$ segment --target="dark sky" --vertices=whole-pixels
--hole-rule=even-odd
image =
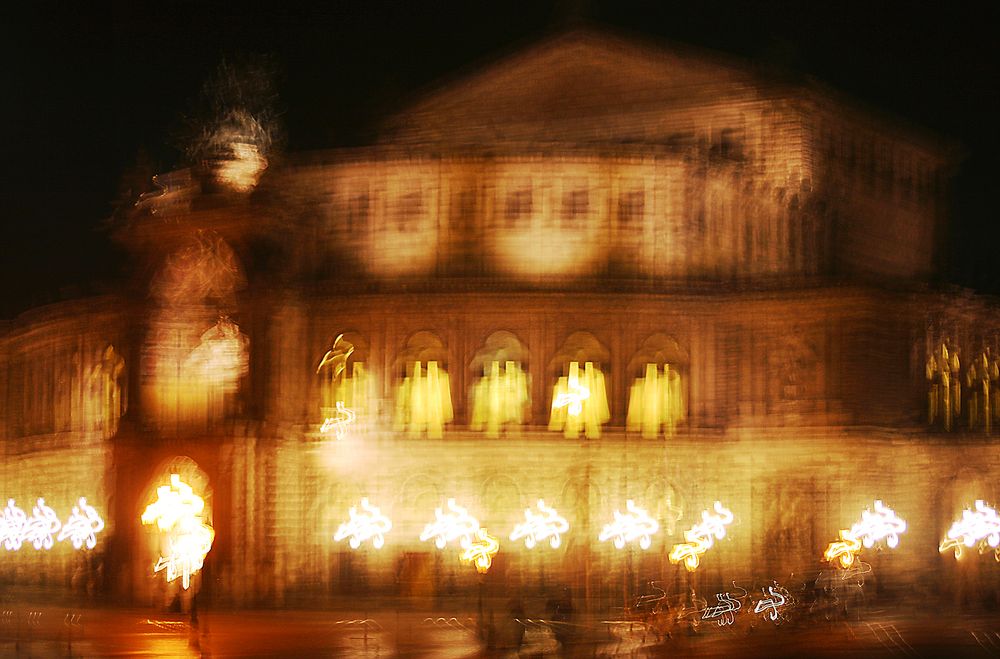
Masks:
[[[994,160],[998,149],[1000,5],[991,3],[721,1],[536,0],[491,4],[462,0],[421,1],[339,0],[256,9],[257,3],[164,1],[156,4],[123,0],[110,4],[74,2],[7,17],[3,73],[8,91],[0,104],[6,132],[0,186],[3,213],[0,252],[0,317],[10,317],[27,307],[96,289],[93,283],[121,277],[121,260],[100,228],[110,211],[121,177],[144,148],[160,172],[184,164],[175,147],[183,116],[222,57],[269,54],[276,66],[289,148],[297,150],[355,143],[370,120],[393,110],[426,85],[467,65],[559,29],[575,13],[592,23],[661,40],[692,44],[817,77],[875,107],[882,108],[957,142],[966,150],[955,183],[955,204],[949,281],[1000,294],[1000,229],[992,203],[1000,169]]]

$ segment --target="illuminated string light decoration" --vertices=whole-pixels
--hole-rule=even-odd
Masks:
[[[484,431],[488,437],[498,437],[503,426],[520,426],[523,422],[530,402],[529,393],[529,379],[516,361],[505,361],[502,368],[499,361],[495,360],[484,365],[484,375],[474,385],[472,394],[473,404],[470,429],[474,431]]]
[[[104,529],[104,521],[93,507],[88,505],[85,498],[81,497],[66,522],[62,524],[53,509],[45,504],[44,498],[38,498],[30,517],[10,499],[0,518],[0,541],[7,551],[17,551],[26,543],[30,543],[36,550],[51,549],[55,543],[70,539],[75,549],[93,549],[96,545],[96,534]]]
[[[478,572],[485,575],[491,567],[493,558],[499,550],[499,542],[497,538],[490,536],[485,528],[478,528],[475,533],[476,540],[471,541],[460,556],[461,560],[468,562],[473,562]]]
[[[844,569],[850,568],[854,563],[862,547],[862,541],[852,534],[850,530],[844,529],[839,531],[841,540],[830,543],[824,553],[824,559],[829,562],[837,560]]]
[[[713,542],[710,538],[706,538],[699,535],[690,530],[684,532],[686,542],[675,544],[672,548],[669,554],[669,559],[673,564],[683,562],[688,571],[694,571],[700,566],[700,557],[712,546]]]
[[[616,548],[623,549],[628,543],[638,540],[639,546],[644,550],[650,548],[652,536],[658,532],[659,526],[658,522],[649,516],[646,510],[636,506],[633,500],[629,499],[626,503],[627,512],[623,514],[618,510],[613,511],[614,521],[604,526],[599,536],[599,541],[604,542],[612,539]]]
[[[23,542],[30,542],[36,550],[45,549],[51,549],[55,541],[54,536],[62,526],[54,510],[45,504],[44,498],[38,498],[31,517],[26,518],[23,538]]]
[[[720,627],[733,624],[737,613],[741,608],[742,605],[739,599],[733,597],[729,592],[716,594],[717,604],[705,608],[702,617],[703,620],[710,620],[718,618],[717,623]]]
[[[349,521],[341,524],[334,535],[334,540],[338,542],[348,538],[350,546],[354,549],[358,549],[365,541],[371,539],[373,547],[380,549],[384,544],[384,537],[392,528],[391,520],[380,512],[379,508],[370,504],[367,498],[361,498],[360,505],[362,512],[358,512],[357,508],[353,506],[349,509]]]
[[[668,559],[674,564],[683,562],[688,571],[695,571],[700,565],[701,556],[713,546],[715,540],[724,538],[726,534],[726,528],[734,519],[732,512],[717,501],[713,505],[715,512],[702,511],[702,521],[684,533],[686,542],[673,545]]]
[[[576,438],[582,430],[589,439],[600,438],[601,426],[610,418],[603,373],[591,362],[585,362],[582,376],[580,375],[579,362],[570,361],[567,376],[560,377],[554,386],[550,417],[549,430],[555,431],[562,430],[566,438]]]
[[[772,586],[768,586],[766,592],[762,587],[763,598],[757,601],[754,610],[754,614],[763,614],[764,617],[769,617],[771,621],[777,622],[779,615],[779,609],[788,603],[787,591],[775,582]]]
[[[898,517],[893,510],[885,506],[881,500],[874,500],[874,511],[867,509],[862,512],[862,519],[851,527],[850,531],[851,535],[862,540],[863,547],[870,548],[877,542],[884,540],[889,548],[895,548],[898,544],[900,534],[906,531],[906,522]]]
[[[938,550],[942,552],[953,548],[956,559],[960,558],[966,548],[970,549],[978,545],[978,551],[983,554],[987,547],[995,549],[995,558],[1000,562],[1000,519],[995,509],[988,505],[982,500],[975,500],[974,510],[965,509],[960,520],[954,522]]]
[[[862,513],[862,518],[849,529],[841,529],[840,540],[830,543],[824,553],[824,559],[830,562],[837,560],[842,568],[847,569],[853,565],[863,547],[870,548],[884,540],[888,548],[895,548],[898,544],[900,534],[906,531],[906,522],[897,516],[893,510],[884,505],[881,500],[875,500],[873,509],[865,509]]]
[[[512,542],[524,538],[525,546],[529,549],[534,548],[537,543],[548,538],[551,548],[556,549],[561,545],[561,535],[569,531],[569,525],[566,519],[561,516],[552,508],[547,506],[543,499],[538,499],[537,506],[542,514],[536,514],[529,508],[525,509],[525,522],[516,526],[509,537]]]
[[[452,420],[453,416],[449,377],[447,372],[440,368],[437,361],[429,361],[426,365],[426,372],[419,360],[408,367],[408,375],[398,387],[396,401],[395,429],[400,432],[404,431],[412,437],[418,437],[424,433],[430,438],[441,438],[443,434],[443,427]]]
[[[85,546],[89,549],[93,549],[96,545],[96,534],[103,530],[105,525],[103,520],[94,508],[87,503],[86,498],[82,497],[78,500],[77,505],[73,506],[71,514],[67,521],[63,524],[58,536],[58,541],[70,540],[75,549],[80,549]]]
[[[148,525],[155,524],[165,536],[166,554],[160,556],[154,567],[154,573],[166,569],[166,580],[171,583],[180,575],[184,589],[189,589],[191,577],[202,568],[204,559],[210,550],[214,539],[214,529],[203,520],[202,516],[205,506],[203,498],[194,493],[190,485],[181,481],[178,474],[170,474],[170,484],[157,487],[157,500],[147,506],[141,517],[142,523]]]
[[[685,418],[685,409],[681,376],[680,372],[669,364],[664,364],[662,375],[657,364],[647,364],[644,377],[635,379],[630,391],[626,424],[626,429],[631,432],[641,431],[642,437],[649,439],[656,438],[662,428],[667,436],[673,436],[677,424]]]
[[[343,438],[347,431],[348,426],[355,422],[356,416],[354,411],[345,407],[343,401],[337,401],[335,411],[336,416],[327,418],[321,426],[320,432],[326,434],[332,430],[335,434],[338,440]]]
[[[450,542],[457,539],[464,550],[471,545],[473,536],[480,527],[478,520],[470,515],[466,508],[458,505],[453,498],[449,498],[445,504],[451,512],[445,512],[439,507],[435,509],[435,521],[426,525],[420,536],[420,541],[427,541],[435,537],[435,545],[441,550]]]
[[[27,517],[23,510],[16,506],[14,499],[9,499],[6,507],[3,512],[2,521],[0,521],[0,537],[6,550],[13,551],[19,550],[23,543],[27,521]]]

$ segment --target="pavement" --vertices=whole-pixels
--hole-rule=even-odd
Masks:
[[[875,610],[849,620],[788,620],[775,624],[762,617],[742,616],[732,626],[700,621],[696,629],[687,623],[666,626],[651,618],[624,620],[579,614],[561,621],[486,614],[481,623],[474,613],[380,609],[363,613],[349,610],[201,611],[194,622],[189,615],[161,613],[150,610],[89,607],[77,609],[9,604],[0,614],[0,657],[406,657],[410,658],[619,657],[881,657],[1000,657],[1000,613],[957,614],[948,612]]]

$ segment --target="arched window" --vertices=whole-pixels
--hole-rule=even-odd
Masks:
[[[441,438],[444,426],[453,419],[453,409],[447,365],[447,352],[442,341],[431,332],[422,331],[411,336],[396,361],[396,369],[401,377],[396,389],[396,404],[394,429],[413,437],[418,437],[424,434],[431,438]]]
[[[687,399],[685,392],[688,366],[688,355],[674,339],[663,334],[656,334],[646,339],[628,365],[627,372],[636,376],[630,389],[626,422],[626,429],[630,432],[640,432],[644,438],[656,438],[661,431],[668,437],[674,434],[679,423],[686,419]]]
[[[562,430],[566,438],[577,438],[582,431],[590,439],[599,439],[602,425],[610,419],[604,375],[601,371],[601,365],[609,360],[608,350],[591,334],[584,332],[576,332],[568,337],[550,364],[550,372],[560,373],[554,385],[550,413],[549,430],[556,431]]]
[[[506,331],[499,331],[491,334],[473,358],[471,366],[474,380],[471,393],[470,430],[483,431],[490,437],[498,437],[502,430],[511,431],[524,423],[530,413],[530,379],[526,372],[527,350],[514,334]]]
[[[368,345],[360,335],[351,332],[339,334],[319,361],[316,372],[320,380],[319,402],[322,419],[321,432],[335,432],[339,438],[350,426],[360,425],[366,421],[371,411],[371,377],[367,367]]]

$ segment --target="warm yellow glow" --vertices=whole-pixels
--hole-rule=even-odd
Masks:
[[[651,539],[659,530],[659,523],[650,516],[646,510],[635,505],[634,500],[626,500],[626,513],[621,513],[619,509],[613,512],[614,520],[610,523],[605,525],[599,535],[599,541],[604,542],[612,540],[616,548],[623,549],[629,543],[637,540],[642,549],[648,549],[651,545]]]
[[[881,500],[874,500],[874,511],[868,508],[862,512],[862,519],[851,527],[850,533],[853,537],[860,538],[864,547],[871,548],[877,542],[884,540],[889,548],[895,548],[898,544],[900,534],[906,531],[906,522],[897,516],[893,510],[884,505]]]
[[[680,371],[668,364],[664,364],[662,375],[656,364],[646,364],[645,377],[636,379],[630,392],[626,425],[628,432],[640,432],[644,438],[656,438],[662,428],[667,437],[675,433],[676,425],[685,418],[685,408]]]
[[[417,361],[410,366],[407,376],[397,389],[396,401],[395,430],[405,432],[412,437],[418,437],[425,432],[429,438],[442,438],[444,425],[453,419],[453,411],[448,373],[438,367],[437,361],[428,361],[425,375],[421,362]]]
[[[165,537],[166,553],[160,556],[154,567],[154,573],[166,569],[166,580],[170,582],[181,576],[184,590],[189,588],[191,576],[202,568],[204,558],[210,550],[214,539],[214,529],[202,519],[205,506],[203,498],[193,492],[192,487],[180,480],[179,474],[170,474],[170,484],[157,487],[157,500],[149,504],[141,515],[143,525],[155,525]]]
[[[824,553],[824,560],[831,562],[838,560],[841,566],[846,569],[853,565],[862,547],[862,540],[852,535],[851,530],[843,529],[839,531],[841,540],[830,543]]]
[[[995,558],[1000,562],[1000,517],[995,509],[988,505],[982,500],[976,500],[973,510],[965,509],[962,514],[962,518],[953,524],[939,547],[939,551],[943,552],[952,548],[957,559],[962,556],[964,548],[972,548],[977,546],[980,553],[985,552],[987,547],[995,550]]]
[[[356,415],[354,411],[344,405],[343,401],[337,401],[336,404],[333,417],[327,417],[321,427],[319,432],[324,433],[334,432],[337,438],[340,439],[346,434],[348,427],[354,423],[356,419]]]
[[[240,192],[247,192],[253,189],[256,185],[262,172],[267,168],[268,164],[266,160],[255,145],[239,142],[230,143],[231,156],[220,163],[217,172],[218,179],[234,190]]]
[[[477,529],[475,534],[477,539],[472,541],[465,549],[461,556],[461,560],[468,562],[473,562],[478,572],[485,575],[491,567],[493,558],[499,549],[499,543],[497,539],[487,533],[487,529],[481,527]]]
[[[581,432],[585,432],[587,438],[595,439],[600,437],[601,426],[611,418],[606,395],[604,375],[592,362],[585,362],[582,377],[579,371],[579,361],[570,361],[567,375],[559,378],[553,389],[552,405],[550,415],[549,430],[557,431],[562,430],[566,438],[577,438]]]
[[[675,564],[683,561],[687,570],[693,572],[699,567],[701,556],[714,545],[714,539],[723,539],[726,534],[726,528],[734,519],[732,512],[723,506],[720,501],[715,501],[714,506],[715,514],[708,511],[702,511],[702,521],[684,533],[686,543],[680,543],[673,546],[669,555],[669,560]]]
[[[510,535],[510,540],[514,541],[523,538],[528,549],[532,549],[538,542],[548,538],[551,548],[556,549],[561,545],[561,535],[567,533],[569,529],[569,525],[566,519],[557,513],[555,509],[547,506],[543,499],[538,499],[537,506],[542,514],[536,514],[529,508],[525,509],[525,522],[516,526]]]
[[[520,426],[523,422],[530,403],[528,378],[517,362],[507,360],[502,369],[499,361],[492,361],[484,369],[484,376],[477,381],[472,390],[473,405],[470,429],[477,431],[485,431],[488,437],[498,437],[503,426]]]
[[[334,535],[334,540],[338,542],[348,538],[350,546],[354,549],[358,549],[365,540],[371,539],[374,548],[379,549],[384,545],[384,537],[392,528],[391,520],[386,516],[382,514],[379,507],[371,505],[367,498],[361,498],[360,505],[362,512],[358,512],[357,508],[353,506],[349,509],[349,521],[341,524]]]
[[[463,548],[468,548],[472,542],[472,537],[480,527],[478,520],[470,515],[465,507],[458,505],[452,497],[445,502],[450,512],[445,512],[439,507],[435,509],[435,521],[426,525],[420,536],[420,540],[425,542],[434,537],[436,546],[440,549],[444,549],[447,543],[457,539]]]

